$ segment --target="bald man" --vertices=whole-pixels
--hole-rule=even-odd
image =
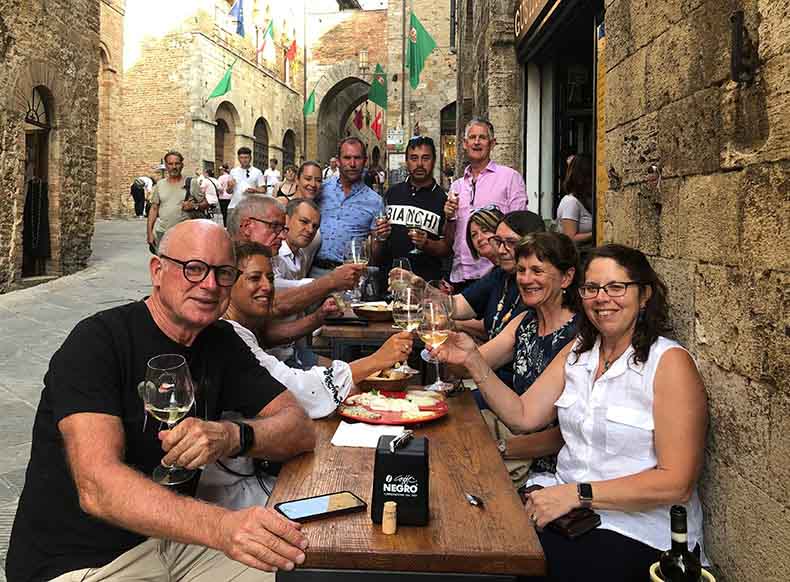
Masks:
[[[207,220],[193,220],[171,227],[159,244],[159,255],[150,259],[152,293],[147,299],[98,313],[80,322],[52,358],[35,420],[29,471],[14,523],[7,560],[7,575],[10,582],[44,580],[97,582],[111,579],[274,580],[273,568],[290,570],[304,561],[307,543],[298,525],[261,506],[233,512],[191,498],[195,483],[187,483],[182,490],[157,484],[149,477],[158,464],[195,469],[224,456],[247,456],[281,461],[313,448],[316,439],[311,423],[292,395],[263,368],[228,323],[217,321],[229,304],[231,288],[239,276],[229,236],[221,227]],[[196,388],[196,400],[187,417],[171,430],[146,415],[137,389],[146,376],[146,362],[159,354],[180,354],[187,360]],[[245,420],[239,422],[218,420],[225,409],[239,412]]]

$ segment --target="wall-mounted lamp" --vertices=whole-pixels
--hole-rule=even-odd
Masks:
[[[748,32],[744,25],[744,11],[735,11],[730,15],[731,29],[731,79],[737,83],[749,83],[753,81],[757,64],[756,52]]]

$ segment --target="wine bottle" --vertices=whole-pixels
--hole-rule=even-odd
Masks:
[[[699,559],[688,550],[687,521],[686,509],[682,506],[675,505],[670,509],[671,529],[671,548],[661,554],[659,565],[659,573],[664,582],[701,582],[701,567]]]

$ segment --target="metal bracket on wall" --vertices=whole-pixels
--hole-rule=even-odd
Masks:
[[[757,54],[754,45],[744,24],[744,11],[735,11],[730,15],[731,29],[731,79],[737,83],[750,83],[754,80],[757,63]]]

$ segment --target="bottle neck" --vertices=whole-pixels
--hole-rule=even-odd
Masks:
[[[688,552],[688,536],[687,532],[682,532],[672,531],[671,536],[672,551],[677,552],[681,551],[684,552]]]

